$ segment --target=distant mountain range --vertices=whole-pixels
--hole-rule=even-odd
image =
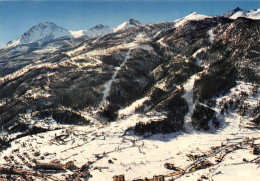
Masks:
[[[77,39],[82,38],[86,40],[86,39],[93,38],[104,35],[110,33],[119,31],[126,28],[135,26],[139,26],[142,24],[138,21],[133,19],[129,19],[131,20],[125,22],[118,26],[114,28],[112,28],[100,24],[93,27],[87,30],[71,31],[70,31],[58,26],[55,24],[51,22],[40,23],[40,24],[34,26],[26,32],[17,40],[12,41],[8,43],[2,49],[6,49],[18,46],[37,42],[41,44],[55,40],[64,39],[73,39],[73,38]]]
[[[73,38],[78,39],[82,38],[85,40],[90,38],[94,38],[100,36],[110,33],[119,31],[130,27],[139,26],[143,25],[138,21],[133,19],[129,19],[129,20],[113,28],[99,24],[87,30],[71,31],[58,26],[51,22],[47,22],[36,25],[26,32],[17,40],[12,41],[8,43],[2,48],[5,49],[26,44],[33,43],[37,41],[40,43],[48,42],[53,40]],[[222,16],[234,19],[241,17],[245,17],[253,19],[260,19],[260,9],[253,10],[249,11],[245,11],[238,7],[233,10],[227,12]],[[193,20],[208,17],[204,15],[200,15],[194,12],[184,18],[175,21],[177,25],[182,23],[182,21]]]

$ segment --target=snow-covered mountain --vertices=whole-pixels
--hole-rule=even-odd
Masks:
[[[133,27],[143,25],[138,21],[137,20],[130,18],[132,19],[130,19],[127,21],[121,24],[114,28],[113,27],[113,32],[117,32],[124,29],[131,27]]]
[[[36,25],[31,28],[20,37],[19,39],[8,42],[5,46],[0,49],[4,50],[17,47],[21,45],[36,43],[37,45],[41,45],[50,42],[56,41],[62,39],[79,39],[70,43],[76,43],[72,46],[75,46],[81,42],[78,41],[83,41],[89,39],[89,38],[93,38],[101,36],[124,29],[131,27],[138,26],[142,24],[138,21],[133,19],[129,19],[131,20],[125,22],[118,26],[113,28],[100,24],[86,30],[80,30],[76,31],[68,30],[58,26],[55,24],[50,22],[40,23]],[[14,51],[22,51],[30,49],[31,48],[25,47],[20,47]]]
[[[87,38],[85,39],[92,38],[100,36],[113,32],[113,29],[107,26],[105,26],[101,24],[97,25],[87,30],[71,31],[70,30],[71,35],[75,38],[79,38],[84,37]]]
[[[171,22],[160,22],[144,25],[134,22],[123,23],[117,31],[101,36],[86,39],[77,46],[67,46],[76,39],[53,41],[35,50],[36,42],[32,43],[31,52],[41,51],[45,48],[66,43],[65,48],[28,61],[28,50],[22,59],[13,52],[9,54],[2,52],[5,56],[0,62],[0,151],[0,168],[8,166],[26,171],[31,170],[51,166],[62,166],[61,171],[40,171],[55,180],[70,180],[109,181],[115,175],[125,174],[125,180],[145,180],[144,176],[154,181],[159,175],[171,180],[213,180],[217,181],[234,179],[239,181],[248,180],[259,180],[259,156],[254,153],[259,147],[260,106],[259,28],[259,21],[243,17],[234,19],[223,16],[210,17],[196,13],[187,16]],[[64,164],[72,160],[76,166],[68,168]],[[92,32],[103,30],[104,26],[98,25]],[[16,48],[28,48],[28,45],[20,45]],[[58,159],[62,165],[56,164]],[[32,178],[43,176],[38,174]]]
[[[21,45],[32,43],[36,41],[41,41],[39,42],[43,43],[55,40],[62,38],[70,38],[72,37],[70,32],[67,30],[56,25],[56,24],[49,22],[44,22],[46,23],[41,23],[32,27],[31,29],[26,32],[17,40],[12,41],[8,43],[7,44],[7,45],[3,47],[4,49]]]
[[[31,63],[35,60],[50,54],[61,52],[65,51],[77,46],[81,43],[91,38],[100,37],[107,34],[112,33],[114,29],[100,24],[89,29],[88,30],[70,31],[58,26],[53,23],[45,22],[34,26],[22,35],[19,39],[12,41],[8,43],[4,47],[0,48],[0,61],[2,70],[0,73],[2,75],[9,73],[18,69]],[[128,27],[133,27],[140,24],[135,20],[131,19],[126,23],[123,24],[126,25],[120,28],[124,29]]]
[[[237,7],[233,10],[230,10],[223,14],[223,16],[229,18],[236,13],[240,11],[244,11],[239,7]]]
[[[201,20],[207,18],[211,18],[208,16],[199,14],[196,12],[192,12],[192,13],[182,18],[178,19],[174,21],[175,23],[175,27],[178,27],[182,25],[188,21],[193,20]]]
[[[248,11],[245,11],[238,7],[233,10],[231,10],[224,14],[223,16],[226,17],[233,19],[236,19],[240,17],[244,17],[254,19],[260,19],[260,9],[256,9]]]
[[[239,11],[235,13],[235,14],[230,17],[231,19],[235,19],[240,17],[244,17],[254,19],[260,19],[260,9],[255,9],[257,10],[243,11]]]
[[[12,41],[8,42],[2,49],[12,48],[17,46],[36,42],[41,44],[47,42],[60,39],[61,38],[83,38],[83,40],[96,37],[105,35],[110,33],[119,31],[128,28],[143,25],[138,21],[132,18],[127,21],[113,28],[106,26],[100,24],[96,26],[86,30],[70,31],[58,26],[53,23],[49,22],[41,23],[32,27],[32,28],[23,34],[19,39]],[[253,19],[260,19],[260,9],[251,10],[249,11],[245,11],[238,7],[233,10],[226,12],[223,16],[228,18],[235,19],[239,17],[245,17]],[[176,27],[182,25],[186,22],[190,20],[200,20],[206,18],[210,18],[209,16],[203,15],[194,12],[184,17],[174,21]]]

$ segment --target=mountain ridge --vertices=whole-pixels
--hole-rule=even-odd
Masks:
[[[139,21],[132,18],[129,19],[129,20],[115,27],[103,26],[105,25],[100,24],[86,30],[79,30],[77,31],[67,30],[51,22],[40,23],[36,25],[31,28],[20,37],[19,39],[8,42],[5,46],[1,47],[4,48],[4,49],[28,43],[32,43],[37,40],[46,39],[48,42],[48,38],[52,40],[59,38],[85,38],[83,39],[90,38],[94,38],[94,37],[106,35],[106,34],[115,32],[125,28],[142,25]],[[243,11],[240,7],[236,7],[234,10],[230,10],[223,14],[222,16],[233,19],[236,19],[240,17],[246,17],[254,19],[260,19],[260,9],[258,9],[247,11]],[[192,13],[182,18],[175,20],[176,26],[178,26],[186,22],[186,21],[198,19],[209,18],[211,17],[205,15],[201,15],[196,12],[192,12]],[[51,33],[51,31],[47,32],[45,36],[43,35],[44,36],[39,35],[39,37],[31,37],[31,41],[30,38],[30,31],[33,31],[35,29],[39,29],[40,32],[41,30],[40,26],[43,30],[44,28],[45,27],[50,27],[50,29],[54,29],[54,31],[61,31],[61,32],[60,36],[59,34]],[[41,35],[41,32],[37,33]],[[26,41],[26,37],[28,37],[27,39]]]

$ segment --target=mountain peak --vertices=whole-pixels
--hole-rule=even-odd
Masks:
[[[240,11],[244,11],[239,7],[237,7],[233,10],[230,10],[223,14],[225,15],[222,16],[227,17],[228,17],[228,18],[232,16],[236,13]]]
[[[237,8],[234,10],[233,9],[233,14],[230,15],[232,16],[227,16],[231,19],[236,19],[240,17],[244,17],[252,19],[260,19],[260,9],[248,10],[250,11],[239,9],[241,8]],[[236,13],[235,11],[236,10]]]
[[[88,38],[92,38],[104,35],[112,32],[112,28],[108,27],[110,26],[105,26],[101,24],[99,24],[89,29],[85,30],[74,31],[70,31],[71,35],[75,38],[79,38],[83,37]]]
[[[5,46],[5,48],[13,47],[15,46],[32,43],[40,40],[43,42],[47,42],[55,39],[64,38],[62,37],[70,38],[71,36],[70,32],[67,30],[63,28],[58,26],[55,24],[51,22],[45,22],[35,25],[27,31],[17,40],[12,41]]]
[[[108,26],[105,26],[101,24],[99,24],[93,27],[89,29],[92,30],[100,30],[106,28],[108,28]]]
[[[209,18],[209,16],[203,15],[196,12],[191,12],[190,14],[182,18],[178,19],[174,21],[175,23],[175,27],[178,27],[182,25],[188,21],[193,20],[200,20],[205,18]]]
[[[242,11],[243,11],[240,7],[236,7],[233,11],[235,12]]]
[[[47,41],[60,38],[63,37],[70,37],[70,35],[69,31],[63,28],[58,26],[55,24],[51,22],[45,22],[43,23],[39,23],[39,24],[34,26],[29,30],[22,35],[20,39],[21,44],[24,44],[31,43],[38,40],[45,39],[45,41]]]
[[[39,23],[38,25],[51,26],[58,26],[52,22],[42,22],[44,23]],[[36,26],[37,26],[37,25],[36,24]]]
[[[53,29],[57,28],[58,29],[64,29],[60,27],[55,24],[56,23],[50,22],[43,22],[41,23],[40,23],[36,25],[35,25],[26,32],[27,33],[31,31],[33,31],[37,30],[37,31],[49,28]]]
[[[130,18],[129,21],[128,21],[130,25],[133,25],[138,26],[142,24],[138,21],[132,18]]]
[[[125,29],[131,27],[138,26],[142,25],[140,22],[132,18],[129,19],[129,20],[114,28],[114,32],[121,31],[119,30]]]
[[[195,15],[200,14],[196,12],[192,12],[187,16],[191,15]]]

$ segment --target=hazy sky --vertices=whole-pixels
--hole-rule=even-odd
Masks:
[[[260,0],[250,1],[221,0],[223,1],[210,0],[206,1],[190,0],[183,1],[179,0],[172,0],[164,1],[154,0],[132,1],[120,0],[115,1],[109,0],[57,0],[37,0],[25,1],[19,0],[15,1],[11,0],[0,1],[0,47],[7,43],[7,42],[18,38],[31,27],[41,22],[53,22],[59,26],[71,30],[87,29],[99,24],[114,26],[118,25],[130,18],[134,18],[144,23],[151,23],[161,21],[172,21],[187,15],[192,12],[196,12],[210,16],[219,15],[238,6],[245,10],[257,9],[260,8]]]

